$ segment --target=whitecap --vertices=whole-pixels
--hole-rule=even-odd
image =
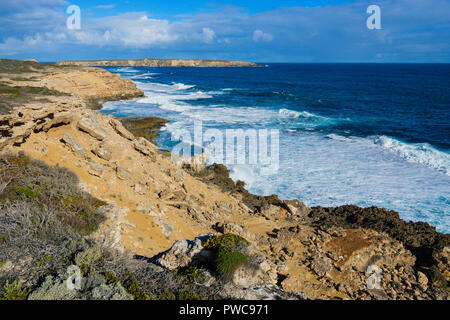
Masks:
[[[373,139],[373,143],[382,147],[382,148],[386,149],[409,162],[424,165],[436,169],[445,174],[450,176],[450,155],[434,148],[430,145],[426,143],[409,144],[392,138],[387,136],[378,136]]]

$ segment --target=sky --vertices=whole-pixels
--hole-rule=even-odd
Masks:
[[[88,0],[0,0],[0,58],[19,59],[35,59],[42,61],[101,59],[176,58],[225,59],[261,62],[415,62],[423,63],[450,62],[450,0],[442,0],[271,0],[250,1],[246,0],[183,0],[130,0],[124,1]],[[71,17],[66,11],[71,4],[80,7],[80,29],[68,29],[66,20]],[[371,4],[380,7],[380,29],[369,29],[366,23],[371,14],[366,11]]]

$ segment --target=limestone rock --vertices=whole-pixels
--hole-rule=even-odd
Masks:
[[[98,146],[91,151],[100,158],[106,160],[106,161],[110,161],[112,157],[112,156],[111,152],[104,147],[105,146],[100,145]]]
[[[89,168],[88,173],[95,176],[100,177],[102,176],[103,170],[101,166],[91,161],[91,162],[87,163],[89,164]]]
[[[62,141],[71,148],[73,152],[87,159],[89,158],[89,157],[86,151],[76,140],[72,138],[69,134],[65,133],[62,138]]]
[[[188,240],[182,240],[176,241],[170,249],[163,253],[156,260],[157,263],[162,266],[169,269],[173,269],[186,266],[191,262],[194,257],[200,253],[203,249],[202,242],[200,238],[196,238],[192,241]]]
[[[146,156],[148,156],[155,153],[155,149],[154,151],[155,146],[150,142],[146,139],[142,137],[138,137],[133,143],[134,148],[139,152],[145,155]]]
[[[331,267],[328,260],[324,258],[316,258],[312,260],[311,264],[311,268],[316,274],[320,276],[324,275],[330,271]]]
[[[304,217],[305,216],[309,213],[310,209],[302,202],[296,199],[294,200],[285,200],[284,202],[289,210],[293,215],[296,215]]]
[[[129,175],[125,169],[120,166],[118,162],[116,162],[116,174],[119,179],[124,180],[129,179]]]
[[[118,134],[127,139],[131,141],[133,141],[135,138],[133,134],[132,134],[127,130],[124,127],[120,121],[116,119],[112,118],[109,122],[112,127]]]
[[[92,117],[84,117],[79,120],[77,124],[77,127],[81,130],[88,133],[90,135],[95,138],[99,140],[104,140],[106,136],[106,132],[105,131],[99,124],[93,115]]]

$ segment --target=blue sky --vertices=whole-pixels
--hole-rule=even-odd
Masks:
[[[53,61],[71,59],[155,58],[193,58],[246,60],[260,62],[450,62],[450,0],[356,0],[308,0],[246,1],[228,0],[224,1],[136,0],[119,1],[95,0],[0,0],[0,58],[35,58],[41,61]],[[72,3],[81,8],[81,30],[69,30],[66,26],[66,9]],[[381,8],[381,30],[369,30],[365,24],[369,15],[365,10],[373,3]]]

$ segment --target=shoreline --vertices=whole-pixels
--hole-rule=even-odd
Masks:
[[[450,234],[439,233],[427,223],[403,221],[396,212],[374,207],[341,206],[336,208],[308,207],[298,200],[280,200],[277,195],[259,196],[249,193],[242,182],[235,182],[230,178],[228,169],[224,165],[194,166],[188,163],[176,163],[151,142],[159,126],[164,125],[165,119],[152,117],[116,118],[88,109],[88,99],[93,97],[107,99],[109,91],[102,91],[103,82],[113,86],[119,94],[143,94],[131,80],[115,76],[104,69],[63,69],[57,74],[35,74],[40,80],[34,86],[47,87],[52,90],[63,89],[73,94],[54,97],[38,104],[34,103],[16,108],[8,115],[0,116],[1,132],[0,148],[3,155],[8,151],[16,154],[25,153],[32,159],[38,159],[52,167],[63,167],[75,173],[83,187],[94,197],[108,203],[109,209],[105,224],[101,225],[95,237],[104,241],[114,236],[114,246],[154,261],[166,272],[183,268],[191,263],[187,251],[180,254],[171,249],[186,243],[186,250],[200,234],[237,234],[254,244],[246,252],[257,265],[253,275],[245,264],[233,277],[232,281],[222,283],[212,269],[213,286],[219,286],[223,297],[235,298],[243,296],[261,298],[257,292],[250,290],[255,286],[262,286],[272,298],[284,291],[280,297],[288,298],[287,293],[303,292],[311,299],[449,299],[448,282],[450,278]],[[373,264],[381,267],[383,274],[383,290],[373,290],[365,285],[367,267]],[[82,79],[96,84],[88,88],[72,84],[68,87],[62,79],[70,75],[74,79]],[[208,295],[204,287],[194,287],[199,290]],[[5,270],[0,267],[0,278]],[[275,291],[268,286],[275,286]]]

